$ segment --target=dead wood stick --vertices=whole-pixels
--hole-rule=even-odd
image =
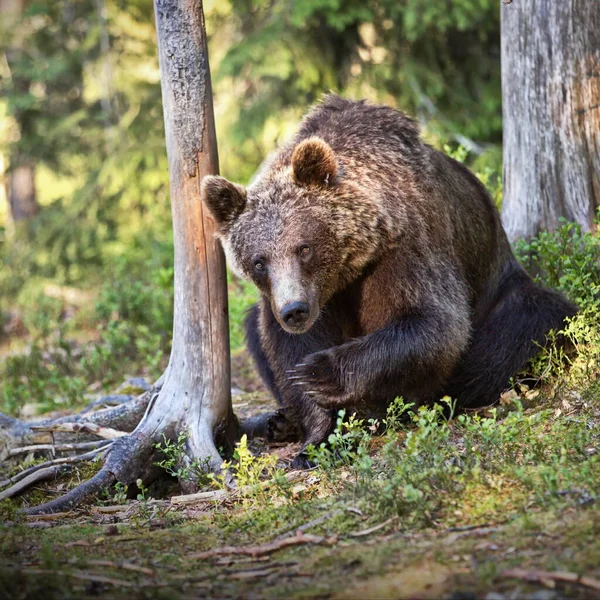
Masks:
[[[348,534],[349,537],[363,537],[375,532],[385,527],[398,520],[398,517],[393,517],[379,524],[364,530],[357,532]]]
[[[110,448],[112,443],[109,443],[104,446],[95,449],[87,453],[80,455],[51,460],[32,466],[5,480],[0,482],[0,487],[5,487],[11,484],[15,484],[29,476],[29,475],[45,468],[58,465],[71,464],[92,459],[99,453],[104,450]]]
[[[107,440],[114,440],[127,435],[127,432],[119,431],[115,429],[101,426],[91,422],[81,422],[79,423],[57,423],[45,425],[31,426],[31,430],[38,431],[56,433],[87,433],[92,434]]]
[[[40,444],[27,446],[11,449],[9,452],[9,456],[15,456],[32,452],[41,452],[45,451],[56,452],[65,452],[87,450],[101,447],[110,443],[110,440],[105,439],[96,441],[80,443],[66,444]]]
[[[71,516],[75,513],[71,512],[62,512],[60,513],[56,513],[44,515],[26,515],[26,520],[31,522],[32,521],[39,522],[60,520],[67,516]]]
[[[141,505],[141,502],[137,501],[130,501],[129,503],[104,506],[95,506],[91,507],[91,512],[98,514],[112,514],[121,512],[126,513]],[[145,506],[150,507],[162,507],[164,508],[169,507],[169,500],[151,499],[144,501]]]
[[[516,568],[507,570],[502,573],[502,577],[520,579],[533,582],[538,582],[551,581],[579,585],[593,590],[600,591],[600,580],[570,572],[559,571],[553,572],[538,570],[531,570]]]
[[[216,548],[203,552],[193,553],[186,558],[199,559],[206,559],[219,556],[234,555],[239,555],[257,557],[272,553],[285,548],[296,545],[309,544],[320,544],[326,541],[325,536],[316,536],[308,534],[300,533],[298,535],[273,541],[263,545],[239,547],[231,546]]]
[[[208,502],[247,493],[257,488],[251,485],[238,488],[234,488],[229,490],[223,489],[213,491],[209,491],[171,497],[171,503],[179,505],[192,504],[200,502]],[[294,482],[304,478],[310,474],[305,471],[292,471],[285,474],[285,478],[289,483]],[[275,484],[272,480],[266,480],[257,485],[262,488],[268,487]]]

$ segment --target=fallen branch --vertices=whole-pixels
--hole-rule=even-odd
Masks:
[[[29,521],[51,521],[61,520],[66,517],[75,515],[74,513],[69,511],[69,512],[56,513],[45,515],[30,516],[26,516],[26,520]]]
[[[206,559],[220,556],[235,555],[258,557],[278,551],[291,546],[307,544],[321,544],[328,540],[323,536],[317,536],[301,533],[298,535],[274,541],[263,545],[239,547],[229,546],[214,549],[189,555],[186,557],[193,559]]]
[[[515,568],[507,570],[502,573],[502,577],[509,578],[514,578],[534,582],[543,583],[547,581],[566,583],[577,585],[600,592],[600,580],[570,572],[559,571],[553,572],[538,570],[530,570]]]
[[[79,423],[60,423],[45,425],[32,426],[31,429],[35,431],[57,433],[89,433],[107,440],[114,440],[127,435],[127,432],[121,431],[111,428],[101,426],[91,422],[83,422]]]
[[[177,496],[171,498],[171,504],[181,505],[192,504],[203,502],[209,502],[252,492],[258,487],[249,485],[239,488],[230,490],[224,489]],[[309,473],[305,471],[292,471],[285,474],[285,479],[291,483],[307,477]],[[257,485],[260,489],[274,485],[274,481],[266,480]]]
[[[110,443],[110,441],[105,439],[103,440],[82,443],[62,444],[39,444],[15,448],[9,451],[9,456],[11,457],[24,454],[48,451],[52,453],[75,452],[102,447]]]
[[[379,524],[364,530],[357,532],[348,534],[349,537],[357,538],[358,537],[363,537],[382,529],[386,527],[392,523],[398,520],[398,517],[393,517]]]

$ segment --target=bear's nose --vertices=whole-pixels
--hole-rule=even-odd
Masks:
[[[305,324],[309,317],[310,309],[308,304],[300,301],[292,302],[283,307],[281,311],[281,318],[286,325],[293,328]]]

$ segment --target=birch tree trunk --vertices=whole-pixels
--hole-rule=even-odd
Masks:
[[[555,228],[560,217],[579,222],[586,231],[591,228],[600,200],[600,2],[596,0],[514,0],[509,4],[501,4],[501,42],[504,139],[504,198],[502,216],[504,225],[511,240],[533,237],[541,230]]]

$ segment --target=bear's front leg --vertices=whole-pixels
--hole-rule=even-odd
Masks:
[[[396,396],[405,395],[427,399],[439,391],[468,343],[469,331],[464,319],[452,314],[432,310],[428,312],[422,311],[397,321],[368,335],[328,349],[307,355],[288,373],[291,383],[323,409],[337,409],[350,405],[377,405],[384,401],[392,401]]]
[[[261,416],[248,424],[251,429],[271,441],[303,441],[302,451],[295,460],[293,467],[308,467],[304,451],[309,444],[317,446],[328,438],[335,424],[335,411],[321,408],[288,379],[287,371],[300,361],[306,352],[315,352],[339,343],[339,336],[335,337],[336,328],[321,321],[305,334],[296,336],[285,333],[274,318],[268,304],[254,306],[249,312],[246,322],[246,336],[249,350],[257,366],[263,380],[282,407],[276,412]],[[263,328],[259,323],[261,309],[263,313]]]

